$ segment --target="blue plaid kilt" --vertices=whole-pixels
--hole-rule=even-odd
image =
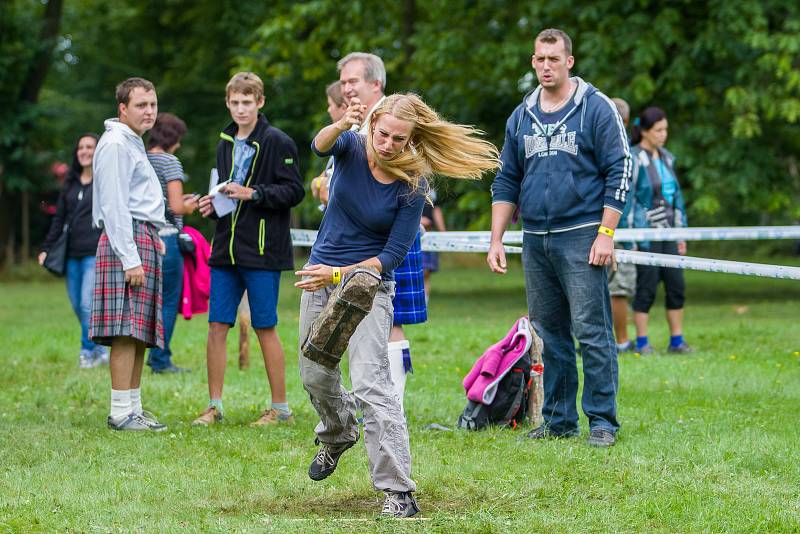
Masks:
[[[423,263],[423,269],[432,272],[439,272],[439,256],[437,252],[429,251],[423,251],[422,255]]]
[[[422,255],[420,234],[418,233],[406,257],[400,266],[395,269],[394,274],[396,284],[394,302],[394,324],[399,325],[424,323],[427,319],[427,308],[425,300]]]

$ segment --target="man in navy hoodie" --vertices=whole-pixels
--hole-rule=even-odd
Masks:
[[[543,425],[528,434],[529,438],[566,437],[579,435],[576,399],[579,385],[573,334],[580,344],[584,375],[582,408],[590,423],[589,445],[612,446],[619,426],[616,415],[618,371],[606,270],[613,260],[613,234],[625,205],[632,164],[624,127],[612,101],[581,78],[568,76],[574,62],[570,37],[559,29],[546,29],[536,37],[532,64],[540,85],[526,96],[507,121],[501,168],[493,183],[492,228],[488,263],[491,271],[502,274],[508,271],[501,238],[514,212],[518,207],[523,226],[523,262],[530,319],[544,343],[544,386]]]

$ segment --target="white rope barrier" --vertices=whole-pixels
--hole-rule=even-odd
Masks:
[[[426,244],[423,237],[423,251],[485,253],[489,250],[488,240],[486,243],[476,242],[466,242],[459,240],[437,240]],[[292,229],[291,234],[293,245],[299,247],[311,247],[316,239],[317,231],[312,230]],[[504,246],[506,253],[521,253],[522,248],[513,246]]]
[[[717,240],[764,240],[787,239],[800,239],[800,226],[757,226],[755,227],[712,227],[670,228],[666,229],[652,228],[632,229],[624,228],[618,230],[619,237],[615,233],[615,240],[621,242],[656,241],[694,241]]]
[[[661,241],[691,241],[714,240],[751,240],[784,239],[800,239],[800,225],[798,226],[763,226],[741,227],[703,227],[681,228],[646,228],[636,229],[622,228],[617,230],[615,234],[615,242]],[[462,232],[427,232],[423,237],[423,243],[444,240],[461,240],[471,242],[490,242],[490,232],[485,231]],[[503,243],[514,245],[522,243],[523,231],[509,231],[504,234]]]
[[[743,275],[800,280],[800,267],[794,267],[703,258],[653,253],[649,252],[615,249],[617,263],[625,263]],[[488,252],[489,246],[488,241],[478,240],[477,236],[467,239],[458,237],[462,234],[480,234],[477,232],[430,232],[422,236],[422,250],[428,251],[482,253]],[[311,247],[316,239],[317,231],[292,229],[291,233],[294,246]],[[522,252],[522,248],[507,245],[503,247],[507,253],[517,254]],[[770,237],[724,237],[721,239],[769,239]],[[693,230],[741,230],[738,228],[718,229],[694,228]],[[794,229],[798,227],[752,227],[756,228],[788,228]],[[743,232],[739,234],[730,233],[726,235],[754,235]],[[454,239],[444,239],[448,235],[455,235]],[[694,235],[709,235],[697,231]],[[775,230],[774,235],[784,235]],[[777,240],[784,237],[771,237]],[[761,236],[768,235],[762,231]],[[648,235],[647,240],[654,239]],[[708,236],[699,239],[710,239]]]
[[[629,263],[633,264],[696,270],[703,271],[786,279],[800,280],[800,268],[796,267],[742,262],[673,255],[615,249],[617,263]]]

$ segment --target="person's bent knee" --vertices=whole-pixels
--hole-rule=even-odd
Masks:
[[[670,296],[668,295],[665,300],[665,308],[668,310],[683,310],[685,302],[685,297],[682,295]]]
[[[650,298],[637,297],[632,304],[632,308],[634,312],[641,313],[649,313],[650,310],[654,301],[654,297]]]
[[[256,332],[258,334],[277,335],[277,332],[276,325],[272,325],[272,326],[263,327],[259,327],[253,326],[253,328]]]
[[[231,326],[230,324],[217,322],[209,322],[209,329],[208,331],[209,337],[214,337],[219,336],[226,337],[229,330],[230,330]]]
[[[305,358],[304,356],[300,356],[300,360],[301,381],[305,390],[312,396],[317,397],[324,397],[326,393],[330,392],[332,383],[333,385],[336,381],[335,373],[338,371],[330,370],[330,371],[318,364]]]

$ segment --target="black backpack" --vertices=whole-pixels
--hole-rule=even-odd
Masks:
[[[463,412],[458,418],[457,427],[462,429],[475,431],[483,429],[490,425],[499,425],[503,427],[514,428],[523,423],[528,409],[528,398],[530,393],[532,360],[528,351],[513,365],[511,369],[499,382],[497,392],[491,404],[487,405],[469,400]]]

